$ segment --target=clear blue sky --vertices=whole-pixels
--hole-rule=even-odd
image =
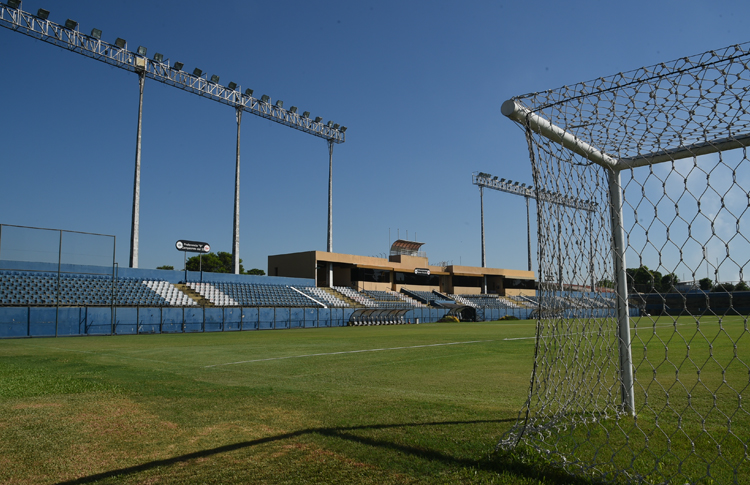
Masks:
[[[420,2],[185,1],[23,0],[23,9],[35,13],[39,7],[51,10],[50,19],[63,24],[68,17],[79,22],[82,33],[99,27],[106,42],[125,37],[131,51],[141,45],[170,59],[236,83],[348,127],[346,143],[334,147],[334,252],[367,255],[384,254],[397,234],[422,241],[430,260],[480,266],[479,194],[470,174],[477,170],[528,183],[532,176],[523,132],[500,114],[500,104],[511,96],[582,81],[750,40],[746,26],[750,4],[738,1]],[[0,32],[2,123],[0,130],[0,223],[113,234],[117,239],[117,262],[128,265],[138,92],[136,75],[2,28]],[[143,269],[169,263],[181,269],[183,255],[174,249],[176,239],[208,241],[216,251],[231,251],[236,124],[232,108],[147,79],[144,98],[140,263]],[[328,152],[323,140],[246,113],[242,125],[241,255],[245,268],[266,268],[268,254],[326,249]],[[522,198],[491,191],[484,194],[488,267],[526,268],[525,206]]]

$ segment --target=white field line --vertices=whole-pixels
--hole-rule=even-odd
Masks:
[[[203,366],[206,368],[260,362],[297,358],[301,358],[321,356],[326,356],[348,354],[368,352],[372,352],[421,348],[455,345],[470,344],[477,343],[492,342],[495,340],[480,340],[476,341],[455,342],[421,345],[401,347],[369,349],[323,353],[309,354],[267,358],[242,361],[218,364]]]
[[[661,325],[650,325],[647,327],[642,327],[638,328],[634,327],[630,327],[631,331],[634,330],[639,330],[657,327],[663,327],[686,326],[690,324],[663,324]],[[531,337],[509,338],[502,339],[505,341],[509,341],[531,339],[536,339],[536,335]],[[554,337],[562,337],[576,335],[580,335],[584,332],[576,332],[574,333],[570,333],[557,335]],[[597,332],[587,332],[587,334],[593,334]],[[542,338],[550,338],[545,336]]]

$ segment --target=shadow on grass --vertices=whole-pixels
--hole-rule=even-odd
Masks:
[[[590,484],[591,482],[570,475],[552,468],[540,467],[539,463],[530,463],[514,452],[501,452],[488,455],[476,460],[451,456],[439,451],[404,445],[384,440],[360,436],[352,432],[363,430],[375,430],[397,428],[515,422],[516,418],[509,419],[390,424],[367,425],[335,428],[313,428],[231,444],[169,458],[104,472],[68,481],[58,482],[58,485],[70,485],[91,483],[108,478],[123,477],[158,468],[265,444],[313,434],[341,439],[368,446],[392,450],[421,459],[441,462],[449,465],[471,469],[501,473],[506,472],[528,478],[536,479],[551,484]]]

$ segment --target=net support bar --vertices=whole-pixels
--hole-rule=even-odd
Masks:
[[[598,150],[580,139],[574,135],[555,125],[548,120],[522,106],[516,101],[512,99],[504,102],[501,107],[502,114],[511,119],[525,126],[527,123],[531,130],[555,142],[593,162],[605,168],[618,170],[618,160]]]
[[[745,134],[716,140],[708,142],[698,143],[667,150],[641,155],[637,157],[626,159],[620,159],[618,165],[620,169],[633,168],[682,159],[689,158],[750,146],[750,135]]]
[[[737,135],[707,142],[693,144],[646,154],[631,158],[625,158],[617,159],[591,146],[574,135],[511,99],[504,102],[501,108],[502,114],[523,125],[528,124],[533,131],[565,147],[591,161],[603,167],[619,170],[634,168],[709,154],[750,146],[750,134]]]

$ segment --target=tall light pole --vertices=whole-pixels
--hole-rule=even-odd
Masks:
[[[333,250],[332,245],[332,160],[334,139],[328,139],[329,157],[329,172],[328,195],[328,214],[327,237],[327,252],[331,254]],[[329,261],[328,276],[329,287],[333,287],[333,263]]]
[[[485,243],[484,221],[483,200],[483,187],[479,185],[480,197],[480,208],[481,230],[481,262],[482,268],[486,268]],[[482,286],[482,293],[485,294],[487,293],[487,280],[486,275],[483,275]]]
[[[233,270],[234,274],[240,274],[239,239],[240,209],[240,133],[242,113],[242,108],[237,106],[236,111],[237,132],[236,145],[236,159],[235,182],[234,207],[233,228],[233,235],[232,256]]]
[[[134,189],[132,213],[131,232],[129,267],[134,268],[138,268],[139,227],[140,182],[141,158],[141,138],[142,118],[143,96],[145,80],[145,70],[139,72],[139,100],[136,143]]]

